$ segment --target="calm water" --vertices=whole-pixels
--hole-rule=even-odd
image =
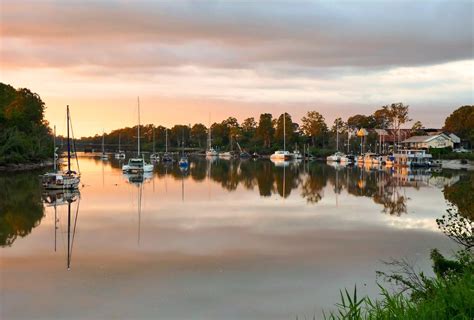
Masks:
[[[443,214],[447,206],[442,190],[445,185],[456,185],[468,172],[417,173],[380,171],[356,168],[336,168],[319,163],[275,167],[270,161],[218,161],[211,164],[204,159],[193,159],[188,173],[182,173],[176,165],[168,167],[158,165],[153,175],[143,178],[123,175],[118,161],[101,162],[92,158],[80,157],[83,185],[79,194],[42,194],[38,181],[39,172],[0,176],[1,310],[1,319],[59,318],[90,319],[131,318],[146,319],[292,319],[321,314],[322,309],[329,310],[338,299],[340,288],[358,286],[360,291],[376,297],[375,271],[384,269],[381,259],[406,257],[425,270],[430,270],[429,249],[437,247],[447,254],[455,247],[436,227],[435,219]],[[67,200],[71,201],[69,231]]]

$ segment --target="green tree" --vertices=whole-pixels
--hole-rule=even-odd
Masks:
[[[316,144],[316,140],[319,138],[322,142],[326,133],[327,135],[328,129],[324,118],[318,111],[309,111],[302,119],[302,124],[301,128],[304,134],[311,138],[312,144],[314,147]]]
[[[287,146],[295,142],[294,135],[295,135],[294,128],[295,128],[292,121],[291,115],[287,113],[285,113],[281,115],[280,116],[276,122],[275,127],[275,131],[274,136],[276,141],[283,146],[283,142],[284,136],[286,139],[286,146]],[[285,136],[285,132],[286,130],[286,134]]]
[[[191,142],[196,146],[201,147],[205,146],[208,132],[207,133],[207,128],[203,124],[197,123],[199,124],[194,124],[191,129]]]
[[[271,147],[271,146],[273,139],[274,131],[272,118],[273,119],[271,114],[267,113],[260,115],[259,122],[258,126],[256,130],[256,137],[263,145],[263,147],[267,147],[267,148]]]
[[[422,121],[416,121],[413,125],[411,129],[412,133],[415,135],[423,135],[425,134],[424,130],[425,128],[421,122]]]
[[[454,133],[464,140],[468,142],[471,148],[474,144],[474,105],[466,105],[457,109],[450,115],[446,118],[445,123],[443,130],[445,130]]]

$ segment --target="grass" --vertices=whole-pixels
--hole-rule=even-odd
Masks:
[[[432,319],[464,319],[469,320],[474,319],[474,276],[471,268],[471,271],[450,279],[434,279],[429,289],[424,298],[415,299],[409,295],[402,293],[391,293],[379,284],[381,292],[382,298],[378,300],[374,301],[367,297],[358,298],[356,289],[351,293],[346,290],[341,293],[341,301],[336,305],[339,310],[323,317],[328,320],[357,319],[411,319],[415,320]]]
[[[394,319],[423,320],[474,320],[474,252],[473,254],[474,240],[473,236],[474,224],[472,220],[465,218],[457,211],[448,210],[448,215],[443,215],[437,222],[438,226],[442,232],[464,248],[457,252],[453,259],[446,259],[436,248],[431,251],[431,257],[435,277],[429,278],[422,273],[417,273],[414,267],[405,260],[394,260],[385,264],[397,268],[390,273],[378,272],[387,282],[397,285],[398,291],[390,291],[379,283],[381,299],[373,300],[366,296],[359,298],[356,287],[351,293],[347,289],[340,292],[340,302],[336,304],[336,311],[323,315],[325,320],[386,320]]]

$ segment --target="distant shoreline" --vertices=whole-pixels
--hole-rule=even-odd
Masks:
[[[43,161],[36,163],[12,164],[2,165],[0,167],[0,172],[17,172],[35,170],[53,166],[53,161],[49,160],[45,160],[47,161]]]

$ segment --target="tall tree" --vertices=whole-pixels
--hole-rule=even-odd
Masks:
[[[258,126],[256,130],[256,138],[262,143],[264,147],[271,147],[272,139],[273,138],[274,130],[272,122],[273,118],[271,114],[267,113],[260,115],[259,122]]]
[[[404,104],[400,102],[401,103],[393,103],[382,108],[386,110],[388,117],[388,123],[389,127],[393,129],[393,133],[397,142],[400,138],[400,130],[401,126],[407,122],[411,121],[408,115],[409,113],[409,106]]]
[[[194,124],[191,129],[191,142],[196,146],[201,147],[205,146],[205,142],[207,137],[207,130],[206,126],[200,123],[196,124]]]
[[[275,141],[278,141],[283,147],[283,142],[285,136],[286,139],[286,146],[290,145],[290,144],[294,143],[294,127],[291,116],[290,114],[286,112],[286,113],[280,115],[278,119],[275,124]],[[285,133],[286,130],[286,135]]]
[[[316,138],[323,138],[326,134],[328,132],[328,128],[325,122],[324,118],[319,112],[315,111],[309,111],[302,119],[302,124],[301,128],[304,134],[311,138],[313,146],[316,146]]]

